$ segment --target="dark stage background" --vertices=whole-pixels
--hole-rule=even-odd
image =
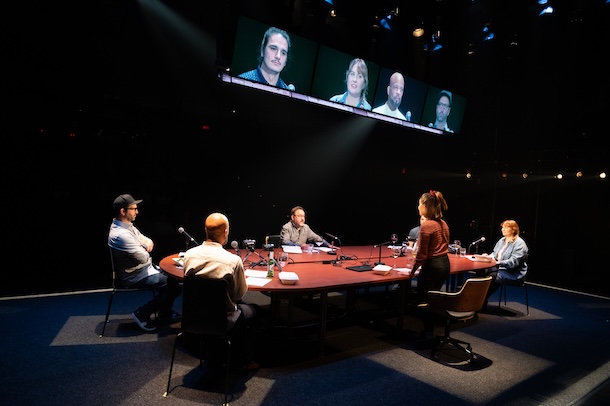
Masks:
[[[500,235],[499,223],[506,218],[516,218],[530,247],[531,281],[604,295],[610,294],[605,254],[609,245],[607,211],[608,182],[594,179],[595,172],[607,168],[608,158],[602,140],[607,133],[608,77],[597,58],[608,42],[608,6],[586,14],[594,28],[581,25],[576,38],[568,37],[557,23],[553,40],[530,20],[520,23],[524,49],[512,55],[498,49],[473,61],[460,55],[458,38],[441,57],[426,55],[417,64],[407,42],[391,47],[390,39],[380,38],[363,48],[364,56],[435,86],[452,88],[469,99],[461,135],[440,137],[266,93],[219,82],[217,73],[230,59],[233,25],[241,12],[306,36],[349,53],[366,35],[350,26],[366,19],[354,15],[345,31],[314,30],[295,16],[302,2],[225,2],[223,6],[187,1],[101,1],[74,5],[72,11],[47,2],[22,2],[3,29],[3,50],[9,72],[2,79],[4,152],[3,184],[8,243],[3,254],[13,264],[4,271],[9,282],[0,287],[1,296],[107,287],[111,284],[106,238],[114,197],[125,192],[144,199],[135,225],[156,242],[155,260],[185,248],[185,238],[176,231],[181,225],[200,242],[204,239],[202,221],[209,212],[220,210],[232,220],[231,239],[256,238],[258,249],[266,234],[278,233],[293,205],[304,205],[314,231],[338,235],[343,245],[371,245],[385,241],[393,231],[402,238],[418,223],[417,198],[430,188],[443,191],[450,207],[446,214],[453,238],[468,244],[483,235],[489,239],[478,250],[489,251]],[[460,33],[461,26],[446,17],[446,32]],[[526,2],[514,2],[521,12],[529,11]],[[561,182],[552,177],[560,170],[567,174]],[[577,180],[575,170],[582,170],[585,176]]]

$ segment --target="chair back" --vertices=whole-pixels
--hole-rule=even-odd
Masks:
[[[227,312],[227,306],[229,286],[232,281],[232,275],[227,275],[226,279],[215,279],[198,276],[194,274],[189,274],[184,276],[182,299],[183,304],[182,315],[182,331],[200,335],[211,335],[222,336],[226,335],[228,331]]]
[[[278,234],[274,234],[272,235],[267,235],[265,239],[266,243],[269,244],[273,244],[273,247],[276,248],[280,248],[282,244],[281,241],[281,236]]]
[[[460,290],[458,292],[428,291],[428,303],[430,310],[440,311],[461,312],[475,312],[481,310],[484,304],[487,292],[492,280],[490,275],[485,277],[476,277],[467,279]]]
[[[115,263],[114,259],[113,248],[109,246],[108,245],[110,255],[110,259],[112,275],[112,288],[115,289],[119,288],[120,283],[117,282],[117,277],[115,267]]]

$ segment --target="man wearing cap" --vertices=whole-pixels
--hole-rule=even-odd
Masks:
[[[152,240],[141,233],[133,224],[138,213],[138,205],[143,201],[134,199],[130,194],[122,194],[115,199],[113,204],[114,218],[109,230],[108,239],[108,244],[111,248],[117,280],[121,287],[154,287],[158,292],[153,299],[136,310],[131,315],[141,329],[145,331],[153,331],[157,328],[151,321],[151,315],[154,313],[158,315],[158,320],[173,322],[178,320],[179,316],[172,308],[175,298],[181,294],[181,288],[177,280],[169,278],[154,265],[150,254],[154,245]]]
[[[452,92],[445,90],[440,91],[437,99],[436,110],[436,119],[434,123],[430,123],[429,126],[430,127],[441,129],[444,131],[453,133],[454,131],[449,128],[447,123],[447,119],[451,111],[452,101]]]

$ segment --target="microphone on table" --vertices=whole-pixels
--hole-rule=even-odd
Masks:
[[[339,245],[340,243],[340,239],[336,236],[327,232],[325,234],[332,240],[331,245],[331,250],[327,252],[330,255],[336,255],[336,249],[335,244],[334,246],[335,241],[339,241]]]
[[[409,111],[407,111],[405,115],[407,120],[407,121],[411,121],[411,119],[412,113]]]
[[[291,91],[295,91],[296,89],[294,85],[292,84],[288,84],[287,87],[287,89]]]
[[[183,227],[179,227],[178,230],[179,233],[183,234],[186,238],[192,242],[197,245],[201,245],[190,235],[189,235]]]
[[[483,235],[481,238],[475,241],[470,244],[472,247],[472,245],[476,245],[487,240],[486,239]]]
[[[387,241],[379,244],[375,244],[373,247],[375,248],[383,246],[388,245],[392,242],[391,241]]]
[[[235,249],[237,255],[241,257],[241,255],[238,242],[234,240],[231,243],[232,248]]]

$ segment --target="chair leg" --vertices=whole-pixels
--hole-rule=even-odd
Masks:
[[[500,285],[499,289],[499,293],[498,308],[502,307],[501,306],[501,302],[503,290],[504,285]]]
[[[506,307],[507,299],[507,288],[505,284],[501,284],[499,289],[500,291],[500,295],[498,305],[499,308],[501,306],[502,296],[504,296],[504,304]],[[530,315],[529,306],[529,302],[527,286],[524,282],[522,286],[525,290],[526,311],[527,315]]]
[[[450,332],[451,322],[447,319],[445,324],[445,328],[444,335],[433,347],[431,353],[431,357],[434,359],[438,359],[437,354],[444,343],[452,346],[467,353],[471,362],[474,358],[474,355],[471,344],[467,342],[454,338],[450,336]]]
[[[115,293],[115,289],[113,289],[110,296],[109,300],[106,314],[101,333],[99,336],[99,337],[103,337],[104,335],[106,326],[108,322],[110,312],[113,299]]]
[[[167,397],[169,393],[171,380],[172,373],[175,356],[177,342],[182,333],[178,333],[176,336],[173,347],[173,349],[170,367],[168,378],[166,391],[163,395],[163,397]]]
[[[224,401],[223,406],[228,406],[228,402],[229,380],[230,375],[231,355],[231,341],[228,337],[227,340],[227,362],[225,374],[225,380]]]
[[[523,286],[525,290],[526,303],[527,315],[530,315],[529,306],[528,292],[527,285],[526,286],[524,282]]]

